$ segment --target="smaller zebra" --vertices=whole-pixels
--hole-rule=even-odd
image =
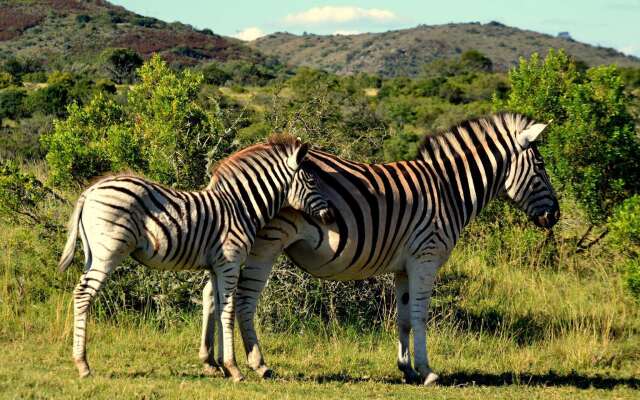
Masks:
[[[315,175],[307,170],[304,162],[309,146],[285,134],[270,137],[267,143],[254,145],[232,155],[219,163],[213,173],[212,182],[205,190],[191,192],[174,190],[132,175],[113,176],[100,180],[81,194],[69,223],[69,235],[58,267],[62,273],[72,262],[77,236],[81,237],[85,255],[85,271],[74,291],[74,321],[73,358],[81,378],[91,375],[85,351],[87,314],[91,302],[112,270],[128,255],[146,266],[167,270],[207,270],[216,287],[217,303],[216,315],[224,341],[219,350],[224,355],[222,369],[236,380],[243,378],[236,364],[233,345],[233,324],[234,320],[233,299],[241,264],[245,262],[258,231],[285,207],[296,209],[328,223],[332,222],[332,212],[317,186]]]

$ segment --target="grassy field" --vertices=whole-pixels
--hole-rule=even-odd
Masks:
[[[529,346],[515,346],[508,341],[485,334],[468,334],[438,325],[429,340],[434,367],[442,374],[439,385],[432,387],[410,386],[402,383],[400,374],[395,367],[395,341],[392,333],[360,334],[346,330],[280,335],[265,333],[263,337],[268,360],[277,373],[275,379],[263,382],[254,374],[249,374],[246,382],[235,384],[218,376],[205,376],[197,359],[198,322],[186,321],[178,326],[162,331],[147,323],[136,323],[134,319],[123,319],[118,323],[94,323],[90,325],[89,355],[94,371],[93,377],[79,381],[70,358],[71,342],[71,296],[60,296],[47,306],[35,307],[27,313],[33,315],[19,324],[20,328],[2,339],[3,361],[0,365],[0,395],[4,398],[234,398],[394,398],[560,398],[638,398],[640,382],[637,363],[605,367],[581,365],[570,338]],[[602,344],[593,343],[594,348],[601,350]]]
[[[324,326],[317,321],[300,320],[281,334],[263,321],[261,338],[267,361],[276,373],[275,379],[263,382],[244,365],[242,353],[237,355],[248,381],[236,384],[219,376],[205,376],[198,359],[200,324],[197,310],[157,315],[126,310],[108,310],[113,301],[101,296],[89,325],[88,357],[94,376],[80,382],[71,359],[72,323],[72,289],[80,271],[80,254],[69,272],[59,275],[54,268],[64,239],[64,232],[45,226],[2,221],[0,247],[0,347],[3,351],[0,367],[0,398],[320,398],[591,398],[640,398],[640,309],[624,286],[623,272],[618,266],[621,256],[604,242],[579,255],[575,251],[576,239],[586,229],[576,208],[564,203],[562,220],[555,229],[555,245],[545,245],[545,233],[530,227],[520,214],[497,208],[471,227],[438,277],[428,340],[432,367],[442,377],[434,388],[405,385],[395,365],[396,339],[392,328],[356,327],[334,320]],[[284,318],[309,318],[296,307],[296,300],[285,301],[277,296],[296,297],[295,290],[268,291],[264,294],[287,312],[274,315]],[[71,209],[52,200],[43,203],[40,213],[61,226]],[[364,298],[360,292],[359,302],[380,301],[374,297]],[[113,279],[106,285],[117,289],[119,280]],[[144,272],[132,279],[144,279]]]

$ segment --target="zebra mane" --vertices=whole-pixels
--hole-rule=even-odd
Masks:
[[[277,150],[284,150],[287,148],[298,146],[300,145],[300,140],[294,136],[286,133],[274,134],[270,135],[265,142],[252,145],[230,155],[214,164],[210,169],[210,184],[206,187],[210,188],[214,186],[218,180],[219,177],[225,173],[225,166],[232,166],[236,160],[241,159],[253,153],[264,151],[273,151],[274,147]]]
[[[470,138],[473,142],[481,144],[486,143],[487,139],[487,130],[491,130],[501,136],[515,144],[517,134],[532,124],[534,121],[521,114],[504,112],[483,117],[470,119],[461,122],[449,128],[438,132],[434,134],[425,136],[419,147],[417,159],[426,160],[430,158],[429,153],[436,154],[449,147],[452,140],[458,143],[465,143],[465,137]]]

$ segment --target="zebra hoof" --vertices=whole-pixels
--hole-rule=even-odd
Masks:
[[[217,365],[214,364],[214,365],[206,363],[203,366],[203,373],[206,375],[210,376],[214,376],[220,374],[220,371]]]
[[[405,383],[410,384],[418,384],[423,382],[420,375],[415,371],[412,369],[408,369],[410,370],[404,371],[404,377]]]
[[[432,372],[429,372],[429,373],[425,379],[423,385],[426,386],[433,385],[439,377],[438,375]]]
[[[231,378],[233,382],[240,382],[244,380],[244,376],[237,366],[233,365],[235,366],[225,366],[223,369],[225,376],[225,377],[229,377]]]
[[[269,368],[265,366],[262,366],[256,370],[256,373],[263,379],[269,379],[273,377],[273,371]]]
[[[91,371],[87,362],[83,359],[74,359],[75,364],[77,368],[79,374],[79,378],[83,379],[88,377],[91,375]]]

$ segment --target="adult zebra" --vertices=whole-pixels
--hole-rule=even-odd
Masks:
[[[550,229],[559,219],[559,206],[545,170],[541,155],[532,143],[547,126],[513,114],[498,114],[491,117],[464,122],[446,132],[425,138],[416,161],[382,164],[365,164],[348,161],[320,151],[311,151],[308,161],[314,165],[322,190],[334,207],[336,220],[331,226],[323,226],[302,214],[284,210],[259,233],[238,283],[236,312],[250,366],[263,376],[270,374],[262,356],[253,322],[258,297],[266,282],[274,260],[283,250],[295,264],[316,277],[334,280],[356,280],[391,272],[395,274],[398,314],[397,324],[399,336],[398,365],[408,382],[420,381],[427,385],[438,378],[429,367],[426,345],[426,322],[434,278],[439,268],[448,258],[462,230],[490,200],[504,193],[532,218],[536,225]],[[412,329],[414,333],[414,370],[409,353],[409,336]],[[206,350],[208,333],[205,320],[201,349]],[[209,283],[205,289],[205,296],[212,287]]]
[[[232,338],[234,316],[231,302],[239,274],[240,264],[244,262],[254,241],[256,233],[284,207],[291,207],[331,223],[332,215],[327,203],[318,190],[314,174],[308,171],[303,161],[307,154],[308,146],[289,136],[273,136],[266,144],[254,145],[236,153],[219,163],[213,175],[211,187],[202,191],[190,192],[176,191],[134,176],[126,175],[108,177],[91,186],[80,196],[70,221],[70,233],[59,264],[60,272],[64,271],[72,261],[78,232],[82,239],[85,255],[85,271],[74,291],[74,326],[73,357],[81,378],[90,374],[85,351],[86,319],[89,306],[110,272],[128,255],[145,265],[165,270],[202,269],[210,271],[210,279],[215,279],[220,307],[217,317],[221,322],[225,342],[223,363],[228,373],[237,380],[243,378],[235,363]]]

